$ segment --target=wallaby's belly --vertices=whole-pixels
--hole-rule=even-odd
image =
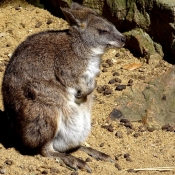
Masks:
[[[85,141],[90,132],[91,126],[91,111],[88,106],[87,104],[88,102],[83,103],[78,105],[78,104],[71,102],[69,102],[62,111],[62,115],[59,122],[59,127],[58,132],[54,140],[53,145],[54,149],[60,152],[64,152],[70,149],[78,147],[82,143]]]

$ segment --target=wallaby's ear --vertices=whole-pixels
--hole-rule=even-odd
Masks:
[[[71,9],[65,8],[61,8],[61,9],[63,13],[66,18],[67,22],[71,25],[78,25],[79,22],[75,17],[71,11]]]
[[[81,10],[74,10],[66,8],[61,8],[62,11],[66,18],[66,19],[71,26],[76,26],[80,29],[82,29],[82,30],[86,28],[87,20],[86,22],[88,13],[85,12],[87,11]]]

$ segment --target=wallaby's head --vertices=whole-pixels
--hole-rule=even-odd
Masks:
[[[123,47],[125,42],[125,37],[116,29],[114,25],[99,15],[93,10],[89,8],[80,5],[76,3],[72,3],[70,9],[66,8],[62,8],[62,10],[65,16],[71,27],[75,28],[76,29],[84,43],[89,46],[93,48],[99,48],[103,49],[112,47],[117,48]]]

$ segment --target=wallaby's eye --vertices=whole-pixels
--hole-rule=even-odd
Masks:
[[[98,30],[98,31],[100,35],[108,33],[108,31],[107,30],[99,29]]]

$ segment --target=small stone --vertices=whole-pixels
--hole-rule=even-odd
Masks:
[[[113,126],[114,125],[110,124],[107,129],[109,132],[113,132],[114,131]]]
[[[117,131],[115,135],[115,136],[119,138],[123,138],[123,135],[121,131]]]
[[[14,10],[18,10],[22,9],[18,6],[14,8],[16,9]]]
[[[122,91],[122,90],[126,89],[126,85],[118,85],[115,90]]]
[[[71,175],[78,175],[78,173],[79,172],[75,171],[70,174]]]
[[[131,156],[129,155],[131,154],[127,153],[125,155],[124,153],[124,158],[127,158]]]
[[[42,24],[40,21],[35,25],[35,28],[39,28]]]
[[[152,132],[156,129],[152,128],[147,128],[147,130],[150,132]]]
[[[50,19],[48,19],[47,22],[48,25],[52,24],[54,22]]]
[[[167,129],[167,131],[172,132],[174,132],[174,128],[171,126],[170,125]]]
[[[104,145],[104,143],[102,143],[98,146],[103,147]]]
[[[60,172],[58,168],[52,167],[51,169],[50,167],[50,172],[51,174],[55,173],[59,174]]]
[[[113,65],[113,63],[111,59],[107,59],[106,62],[111,68]]]
[[[120,165],[117,163],[115,163],[115,167],[119,170],[121,170],[122,169]]]
[[[119,57],[120,55],[120,53],[116,53],[115,57]]]
[[[130,122],[126,122],[125,124],[124,122],[124,126],[129,128],[132,129],[132,124]]]
[[[133,80],[131,79],[127,82],[129,83],[133,83]]]
[[[48,170],[44,170],[40,173],[44,174],[48,174]]]
[[[127,172],[135,172],[134,169],[128,169]]]
[[[119,76],[121,75],[117,72],[115,72],[114,71],[113,76]]]
[[[98,86],[97,88],[97,92],[100,93],[104,92],[104,90],[103,86]]]
[[[115,160],[118,161],[119,159],[119,157],[117,156],[115,156]]]
[[[107,68],[103,68],[102,71],[103,72],[107,72],[108,71]]]
[[[24,23],[20,23],[20,25],[24,28],[25,28],[25,24]]]
[[[140,137],[140,133],[137,132],[132,135],[137,138],[139,135]]]
[[[115,78],[115,81],[119,83],[121,83],[123,81],[119,78]]]
[[[166,100],[166,95],[164,94],[163,93],[162,100]]]
[[[111,79],[108,83],[109,84],[114,84],[116,82],[115,79]]]
[[[109,118],[113,121],[122,117],[122,113],[117,109],[115,107],[109,115]]]
[[[8,165],[12,165],[13,163],[13,161],[11,160],[6,160],[4,163]]]
[[[93,161],[89,158],[86,158],[85,162],[91,162]]]
[[[147,129],[143,126],[139,126],[138,129],[139,132],[145,132],[146,130]]]
[[[112,89],[105,89],[104,91],[104,95],[108,95],[112,94]]]
[[[103,63],[102,66],[104,68],[109,68],[109,64]]]
[[[161,128],[162,130],[166,130],[171,126],[169,124],[166,124],[162,126]]]
[[[138,76],[138,79],[143,80],[147,79],[146,78],[145,76],[140,76],[142,75]]]
[[[108,85],[104,85],[103,87],[104,91],[106,89],[110,89],[110,86]]]
[[[128,158],[127,156],[126,161],[132,162],[132,160],[129,156]]]
[[[127,135],[134,133],[133,132],[133,130],[129,128],[127,128]]]
[[[128,123],[130,121],[128,119],[124,119],[124,118],[119,121],[122,123]]]

